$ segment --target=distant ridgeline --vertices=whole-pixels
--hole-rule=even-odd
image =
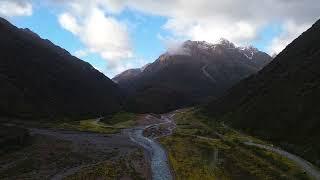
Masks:
[[[203,111],[210,116],[252,134],[274,142],[279,144],[283,147],[294,152],[320,166],[320,61],[320,21],[317,21],[312,27],[295,40],[284,50],[267,66],[258,73],[242,81],[234,87],[222,97],[217,100],[213,101],[204,107]]]
[[[179,46],[169,50],[158,58],[155,62],[147,65],[140,69],[130,69],[120,74],[113,79],[128,95],[126,100],[126,106],[127,110],[137,112],[148,112],[161,113],[183,107],[195,105],[208,101],[208,99],[218,97],[229,88],[244,78],[258,71],[272,60],[269,55],[252,47],[237,47],[232,43],[222,38],[218,44],[212,44],[202,41],[187,41]]]

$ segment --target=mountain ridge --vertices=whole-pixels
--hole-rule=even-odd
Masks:
[[[318,119],[320,112],[317,107],[319,107],[320,98],[319,94],[320,90],[320,76],[319,72],[320,66],[320,19],[313,26],[301,35],[290,44],[268,65],[256,74],[240,82],[232,88],[223,96],[205,106],[203,111],[211,117],[229,124],[234,127],[241,129],[251,134],[271,141],[305,158],[319,166],[320,158],[319,152],[320,148],[317,142],[320,136],[318,129],[320,126],[320,122]]]
[[[138,69],[134,69],[128,70],[121,74],[116,76],[113,80],[118,82],[119,86],[128,94],[128,110],[138,112],[150,112],[161,113],[183,107],[198,104],[207,101],[208,96],[214,98],[221,94],[235,83],[248,76],[255,73],[272,60],[269,55],[254,48],[241,48],[237,47],[232,43],[224,39],[221,44],[212,44],[202,41],[187,41],[159,56],[159,58],[149,65],[142,71]],[[247,54],[251,54],[250,58]],[[130,77],[130,72],[133,72]]]
[[[42,38],[30,30],[17,28],[8,21],[4,19],[0,18],[0,49],[3,51],[0,55],[0,79],[2,86],[0,89],[0,95],[2,100],[0,104],[0,111],[7,116],[13,116],[27,118],[53,118],[83,116],[95,116],[103,114],[108,114],[119,110],[122,105],[122,94],[119,93],[118,86],[88,63],[73,56],[66,50],[54,44],[50,41]]]

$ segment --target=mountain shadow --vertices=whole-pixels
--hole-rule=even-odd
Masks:
[[[65,50],[55,45],[48,40],[42,39],[39,36],[28,29],[20,29],[14,26],[4,19],[0,18],[0,98],[0,112],[1,116],[17,117],[24,118],[72,118],[92,116],[98,116],[112,113],[119,110],[121,106],[122,97],[116,84],[94,68],[88,63],[81,60],[71,55]]]
[[[320,166],[320,145],[319,141],[320,137],[320,108],[320,21],[317,21],[313,26],[290,44],[267,66],[257,74],[253,75],[237,84],[225,95],[217,100],[211,102],[202,110],[210,116],[225,122],[234,127],[239,128],[249,133],[271,141],[307,159]]]

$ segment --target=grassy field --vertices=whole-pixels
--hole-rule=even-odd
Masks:
[[[242,142],[250,141],[254,142],[268,144],[258,139],[240,133],[198,114],[195,109],[191,109],[175,115],[177,126],[176,132],[171,136],[163,138],[159,141],[165,146],[168,151],[169,159],[177,179],[254,179],[310,179],[302,170],[289,160],[272,152],[266,151],[258,148],[246,146]]]
[[[102,119],[98,121],[97,119],[92,119],[77,121],[69,122],[65,122],[59,123],[54,125],[54,127],[60,129],[75,130],[80,131],[95,132],[99,133],[112,134],[120,132],[121,129],[133,127],[135,124],[135,122],[138,117],[136,114],[124,112],[120,112],[108,117],[102,118]]]

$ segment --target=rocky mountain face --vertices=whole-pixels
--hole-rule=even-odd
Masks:
[[[319,142],[320,136],[320,108],[320,19],[308,30],[290,44],[267,66],[257,74],[252,76],[242,81],[231,89],[228,93],[219,99],[211,102],[204,108],[206,113],[215,119],[219,119],[235,127],[240,128],[251,134],[264,138],[280,145],[284,148],[296,153],[320,166],[320,146]]]
[[[48,40],[41,39],[38,35],[32,32],[28,29],[20,29],[14,26],[4,19],[0,18],[0,100],[0,112],[1,116],[10,116],[26,118],[73,118],[91,116],[98,116],[111,113],[120,109],[122,98],[119,92],[118,86],[89,64],[71,55],[65,50],[55,45]]]
[[[252,47],[237,47],[232,43],[223,38],[218,44],[211,44],[206,42],[194,41],[186,41],[181,45],[171,49],[159,57],[156,61],[141,69],[128,70],[112,79],[128,94],[127,103],[127,108],[132,111],[139,112],[151,112],[160,113],[182,107],[193,105],[204,102],[210,97],[214,98],[219,96],[226,90],[244,78],[258,71],[264,66],[270,62],[272,58],[267,54]]]

